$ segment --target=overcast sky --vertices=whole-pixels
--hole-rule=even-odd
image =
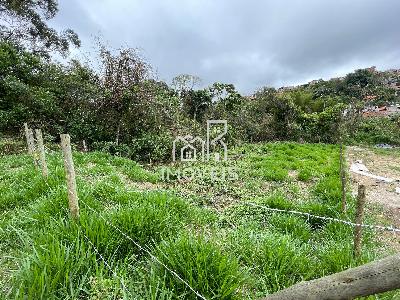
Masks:
[[[122,46],[140,47],[144,55],[156,70],[159,78],[170,83],[174,76],[184,73],[200,76],[205,86],[214,82],[233,83],[243,94],[249,94],[263,86],[272,86],[276,87],[304,83],[314,79],[341,76],[355,69],[375,65],[379,69],[400,68],[400,1],[394,0],[210,0],[59,0],[60,12],[51,24],[58,29],[73,28],[79,35],[83,43],[82,47],[79,51],[85,53],[92,50],[94,36],[99,35],[114,48]]]

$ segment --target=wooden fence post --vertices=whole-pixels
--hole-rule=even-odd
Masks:
[[[347,203],[346,196],[346,175],[345,166],[344,149],[342,141],[340,144],[340,172],[341,182],[342,202],[342,212],[346,212]]]
[[[24,128],[26,140],[28,149],[28,153],[29,155],[33,155],[33,151],[32,146],[30,139],[30,137],[29,128],[27,123],[24,123]]]
[[[310,281],[301,282],[281,291],[261,299],[262,300],[332,300],[353,299],[360,297],[372,295],[398,289],[400,288],[400,253],[395,255],[354,268],[324,277]]]
[[[67,134],[61,134],[61,145],[63,153],[64,159],[64,164],[66,175],[68,194],[69,206],[71,214],[74,219],[79,219],[79,208],[77,192],[76,184],[75,173],[70,142],[70,136]]]
[[[83,147],[83,151],[86,152],[88,152],[88,148],[85,140],[83,140],[82,143]]]
[[[30,147],[30,154],[32,155],[35,167],[38,167],[37,155],[36,151],[35,142],[34,134],[32,129],[28,129],[28,145],[29,143],[28,150]],[[29,150],[28,151],[29,153]]]
[[[362,224],[363,221],[364,209],[366,198],[366,189],[364,185],[359,185],[358,190],[357,202],[356,213],[355,223],[358,224]],[[356,225],[354,229],[354,257],[357,258],[361,255],[362,241],[362,227]]]
[[[48,177],[48,170],[45,156],[45,152],[43,138],[41,129],[37,129],[35,130],[37,142],[41,165],[42,169],[42,173],[44,177]]]

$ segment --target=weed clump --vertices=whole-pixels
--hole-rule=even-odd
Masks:
[[[240,299],[238,292],[244,281],[244,277],[240,271],[239,265],[237,259],[227,254],[223,254],[221,249],[214,243],[203,238],[192,237],[187,235],[183,235],[177,239],[162,242],[155,250],[155,255],[167,266],[174,271],[192,287],[207,299]],[[198,299],[198,297],[183,283],[161,265],[154,262],[152,266],[156,271],[157,275],[164,280],[167,287],[175,290],[177,294],[184,295],[185,299]]]

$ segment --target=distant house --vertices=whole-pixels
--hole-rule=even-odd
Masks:
[[[396,104],[396,105],[389,106],[387,107],[387,111],[389,115],[396,114],[400,114],[400,104]]]
[[[396,95],[398,95],[400,91],[400,81],[396,81],[398,82],[392,82],[388,85],[396,91]]]
[[[376,99],[378,97],[375,95],[368,95],[364,97],[364,100],[367,101],[372,101]]]
[[[278,90],[278,92],[290,91],[295,89],[297,87],[293,86],[287,86],[283,87],[280,87]]]
[[[363,110],[363,117],[367,118],[372,117],[387,117],[396,115],[400,115],[400,104],[395,104],[397,105],[388,106],[376,107],[378,106],[373,107],[369,107]]]
[[[331,78],[330,80],[339,81],[341,81],[345,79],[345,77],[333,77],[335,78]]]
[[[323,80],[321,77],[321,79],[315,80],[310,81],[308,84],[309,85],[313,85],[317,84],[324,81]]]

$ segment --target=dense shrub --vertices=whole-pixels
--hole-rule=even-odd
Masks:
[[[393,92],[385,86],[380,75],[362,71],[351,73],[342,81],[321,81],[313,85],[303,85],[287,91],[265,88],[248,97],[241,96],[232,84],[215,83],[203,89],[195,89],[194,84],[187,84],[193,76],[185,75],[182,82],[173,88],[152,76],[152,69],[136,49],[125,49],[115,52],[101,47],[99,53],[99,68],[93,68],[74,60],[65,65],[46,60],[19,47],[0,41],[0,132],[12,135],[19,134],[23,123],[28,122],[31,127],[42,127],[48,140],[57,141],[59,133],[69,133],[75,143],[81,144],[84,139],[90,149],[103,151],[141,161],[149,162],[169,160],[173,138],[178,135],[184,136],[188,134],[205,136],[206,121],[210,119],[224,119],[228,121],[227,143],[231,146],[246,142],[257,142],[277,140],[336,143],[341,135],[347,137],[349,142],[400,144],[399,118],[361,119],[360,114],[365,104],[360,97],[371,92],[371,85],[379,103],[392,103],[395,99]],[[283,180],[288,176],[284,171],[268,169],[263,172],[266,179]],[[303,172],[299,177],[308,181],[311,175]],[[348,112],[344,120],[343,112]]]
[[[353,136],[349,137],[349,142],[358,143],[378,144],[385,143],[395,145],[400,145],[400,116],[389,118],[372,118],[364,119],[356,126],[355,132]]]

